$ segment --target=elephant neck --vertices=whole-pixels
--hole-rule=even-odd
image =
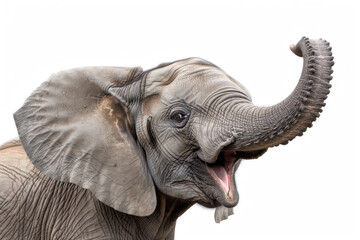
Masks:
[[[150,239],[173,239],[173,236],[177,219],[187,210],[194,204],[194,202],[186,201],[180,199],[176,199],[168,196],[158,191],[157,192],[157,197],[158,201],[157,206],[154,212],[150,216],[144,217],[136,217],[138,228],[142,230],[144,235]]]
[[[157,191],[157,206],[155,210],[151,215],[144,217],[135,216],[122,213],[104,204],[97,200],[94,201],[97,213],[97,217],[105,234],[110,236],[115,239],[139,239],[174,239],[175,226],[178,218],[195,203],[183,200],[172,198]]]

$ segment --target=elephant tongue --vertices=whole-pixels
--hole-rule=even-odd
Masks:
[[[213,174],[212,175],[216,177],[219,181],[221,185],[226,192],[227,194],[229,191],[229,178],[227,173],[224,167],[220,165],[210,166],[210,170]]]

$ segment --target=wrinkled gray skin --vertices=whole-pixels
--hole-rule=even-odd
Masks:
[[[331,49],[326,41],[303,38],[291,49],[296,55],[305,57],[303,71],[296,88],[285,100],[271,107],[258,107],[253,105],[246,89],[216,66],[202,59],[192,58],[162,65],[144,72],[139,68],[91,67],[74,69],[54,74],[34,92],[14,115],[21,141],[10,142],[0,148],[0,239],[173,239],[176,219],[195,203],[212,208],[217,207],[215,218],[220,221],[230,215],[239,198],[234,179],[234,173],[242,159],[251,159],[259,157],[270,147],[284,144],[303,133],[318,116],[329,92],[333,61]]]

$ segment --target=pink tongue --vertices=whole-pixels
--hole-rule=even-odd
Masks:
[[[221,185],[225,190],[227,194],[229,191],[229,181],[227,173],[224,167],[222,166],[212,166],[210,169],[214,172],[220,181]]]

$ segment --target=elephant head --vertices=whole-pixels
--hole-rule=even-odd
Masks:
[[[21,141],[32,163],[44,174],[56,180],[73,183],[91,191],[96,198],[117,210],[131,215],[142,216],[150,215],[156,207],[156,190],[171,197],[199,203],[207,207],[234,207],[239,200],[234,179],[234,174],[241,159],[252,159],[260,156],[270,147],[287,143],[295,137],[301,135],[319,115],[329,92],[333,61],[331,49],[326,41],[302,38],[296,46],[291,46],[291,50],[297,55],[304,58],[303,70],[299,81],[293,92],[284,100],[278,104],[268,107],[259,107],[252,104],[248,91],[240,84],[216,66],[202,59],[192,58],[160,65],[145,72],[140,68],[90,67],[74,69],[54,74],[34,92],[14,115]]]

